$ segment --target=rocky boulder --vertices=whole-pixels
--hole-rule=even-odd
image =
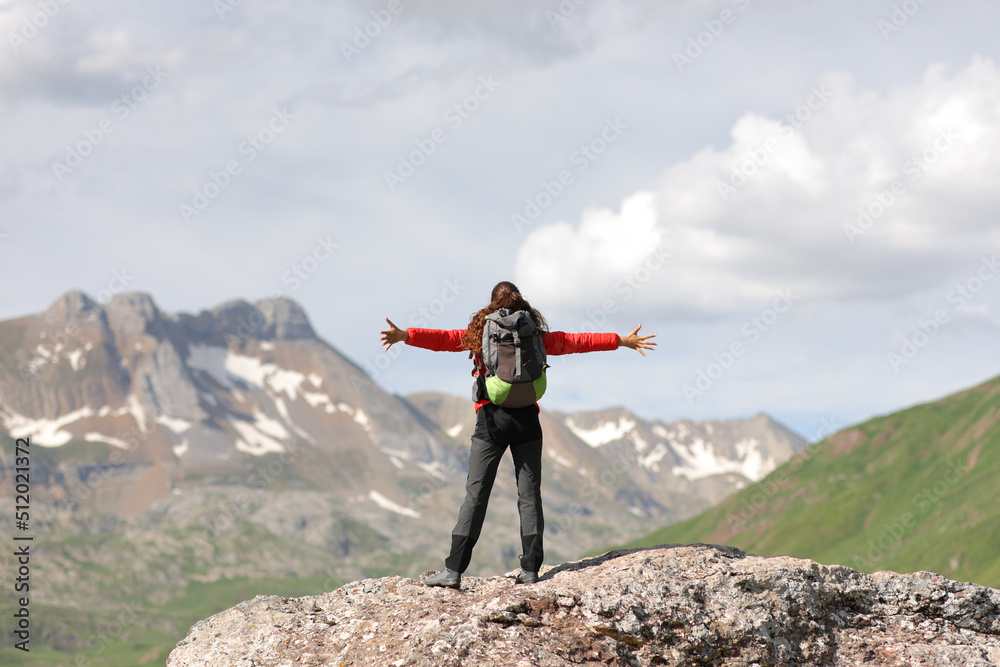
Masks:
[[[862,574],[850,568],[785,557],[762,558],[732,548],[697,544],[618,551],[546,569],[537,585],[514,585],[513,575],[464,579],[461,591],[423,586],[413,579],[394,577],[358,581],[316,597],[290,598],[259,596],[196,624],[170,655],[166,667],[342,665],[390,666],[497,665],[524,667],[589,664],[754,666],[783,665],[1000,665],[1000,590],[953,581],[929,572]]]

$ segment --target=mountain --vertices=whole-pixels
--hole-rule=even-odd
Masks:
[[[410,575],[442,563],[464,488],[473,411],[470,401],[430,394],[405,398],[386,393],[349,359],[317,335],[302,307],[290,300],[230,301],[196,314],[163,312],[148,293],[117,294],[104,305],[75,290],[60,297],[45,312],[0,323],[0,498],[13,495],[13,439],[31,438],[31,521],[39,556],[33,563],[32,601],[47,611],[38,617],[33,636],[59,655],[78,654],[111,666],[100,629],[127,612],[129,629],[112,644],[122,651],[120,665],[163,664],[163,638],[177,635],[194,620],[185,616],[239,591],[317,593],[358,577],[391,574]],[[607,544],[629,541],[648,532],[650,522],[689,518],[784,460],[805,443],[765,416],[728,422],[647,422],[620,408],[596,413],[542,413],[546,442],[546,551],[549,561],[569,560]],[[514,568],[520,549],[514,479],[508,461],[497,478],[488,520],[469,574]],[[13,524],[0,522],[0,539],[12,538]],[[0,617],[0,635],[9,631],[9,617]],[[0,597],[5,605],[13,593],[5,587]]]
[[[277,457],[289,468],[286,482],[304,484],[344,498],[363,497],[390,507],[407,503],[409,487],[444,469],[461,469],[461,463],[443,441],[410,413],[401,400],[378,389],[354,363],[317,338],[302,308],[288,299],[256,302],[232,301],[196,315],[162,313],[148,294],[117,294],[103,308],[81,292],[68,292],[43,314],[0,322],[0,420],[11,437],[30,437],[34,445],[49,449],[40,461],[55,498],[88,504],[117,516],[134,515],[182,488],[184,479],[211,478],[247,481],[247,461]],[[82,486],[65,473],[73,465],[82,483],[94,475],[101,482]],[[260,476],[251,485],[268,485]]]
[[[803,451],[756,484],[745,488],[701,515],[663,529],[633,543],[637,546],[674,542],[706,541],[728,544],[764,555],[786,555],[848,565],[867,573],[885,569],[900,571],[931,570],[951,577],[993,586],[1000,586],[1000,425],[1000,377],[937,401],[879,417],[841,431]]]
[[[756,557],[731,548],[702,545],[620,551],[546,569],[536,585],[515,585],[512,576],[464,579],[462,592],[423,586],[411,578],[391,577],[353,582],[331,592],[302,598],[256,597],[195,624],[169,657],[166,667],[207,667],[217,665],[252,665],[263,667],[303,664],[435,667],[443,665],[712,665],[723,667],[866,665],[987,666],[1000,663],[1000,590],[955,582],[930,573],[903,575],[888,572],[866,575],[842,566],[823,566],[807,560]]]
[[[760,479],[809,443],[763,413],[749,419],[705,421],[647,421],[620,407],[605,410],[565,413],[543,409],[540,416],[544,437],[545,459],[556,481],[583,488],[588,496],[600,495],[619,504],[635,516],[660,520],[683,518],[714,505],[737,490]],[[405,398],[434,421],[440,429],[467,442],[474,428],[475,416],[464,399],[433,393],[420,393]]]

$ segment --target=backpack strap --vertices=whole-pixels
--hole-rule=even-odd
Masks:
[[[470,351],[469,354],[469,359],[473,359],[474,365],[473,369],[471,372],[471,376],[484,375],[485,373],[485,364],[480,354]]]
[[[516,328],[511,331],[513,337],[513,341],[515,354],[515,369],[520,369],[521,365],[521,340],[517,329]]]

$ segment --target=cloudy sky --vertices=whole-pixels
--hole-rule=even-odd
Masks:
[[[150,292],[163,310],[195,312],[234,298],[254,300],[280,293],[304,304],[321,336],[374,374],[388,391],[469,393],[468,359],[403,347],[384,357],[377,339],[387,315],[399,325],[462,328],[498,280],[512,279],[558,330],[655,331],[660,347],[645,359],[628,350],[554,359],[546,407],[568,410],[624,405],[647,418],[725,418],[768,412],[810,438],[826,423],[842,426],[953,392],[999,374],[1000,268],[1000,208],[1000,5],[983,1],[755,0],[485,2],[185,0],[161,4],[65,0],[0,0],[0,274],[4,287],[0,319],[39,312],[70,288],[104,299],[121,290]]]

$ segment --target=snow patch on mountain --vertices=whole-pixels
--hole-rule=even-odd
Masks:
[[[305,379],[305,375],[299,372],[283,369],[273,364],[260,364],[261,372],[264,376],[262,379],[270,388],[279,393],[286,393],[290,399],[294,400],[301,385]],[[255,361],[260,362],[256,359],[252,359]]]
[[[548,449],[546,450],[551,458],[555,460],[556,463],[564,467],[571,469],[572,467],[572,461],[561,455],[552,449]]]
[[[53,419],[31,419],[12,411],[5,410],[4,425],[9,434],[14,438],[31,437],[32,444],[36,444],[46,447],[57,447],[68,443],[74,436],[62,427],[85,418],[94,416],[94,412],[90,407],[86,406]]]
[[[634,444],[637,453],[641,454],[649,448],[648,442],[641,436],[639,432],[633,430],[629,436]]]
[[[181,443],[172,447],[172,451],[177,458],[181,458],[189,449],[189,442],[185,437]]]
[[[416,465],[427,474],[442,481],[447,481],[450,475],[453,475],[456,471],[454,465],[440,461],[433,461],[431,462],[417,462]]]
[[[635,428],[635,421],[623,416],[616,421],[607,421],[591,429],[585,429],[575,424],[571,418],[566,419],[566,425],[578,438],[594,448],[598,448],[606,444],[620,439]]]
[[[330,397],[326,394],[302,391],[302,395],[312,408],[316,408],[321,406],[325,412],[330,414],[334,413],[336,409]]]
[[[702,438],[696,438],[689,444],[671,441],[674,451],[683,463],[673,468],[673,474],[685,477],[692,481],[715,475],[736,472],[753,481],[757,481],[777,467],[773,457],[764,457],[757,440],[753,438],[744,438],[735,445],[737,458],[731,459],[718,455],[712,443],[706,443]]]
[[[139,428],[140,432],[145,433],[148,431],[148,427],[146,415],[144,408],[134,394],[129,394],[127,401],[126,406],[119,410],[119,414],[124,414],[124,410],[132,415],[136,423]]]
[[[161,415],[156,417],[155,421],[164,426],[175,434],[179,434],[191,428],[192,422],[183,419],[170,417],[165,415]]]
[[[364,428],[367,433],[372,434],[372,427],[368,417],[361,408],[354,408],[342,402],[338,402],[336,406],[338,410],[346,413],[352,416],[353,420]]]
[[[418,512],[410,508],[404,507],[390,500],[375,490],[370,490],[368,497],[380,507],[387,510],[406,516],[419,519],[422,516]]]
[[[75,372],[81,369],[85,366],[85,359],[82,361],[82,357],[84,350],[82,349],[77,349],[67,354],[66,357],[70,363],[73,370]]]
[[[125,450],[130,450],[131,448],[129,444],[123,440],[102,434],[98,432],[89,432],[84,435],[84,440],[91,442],[103,442]]]
[[[660,472],[659,462],[668,454],[670,450],[665,444],[661,442],[656,445],[647,455],[638,457],[638,461],[641,466],[654,472]]]
[[[187,363],[190,368],[201,370],[213,378],[219,384],[229,389],[235,388],[233,380],[237,379],[260,389],[270,389],[277,393],[284,393],[292,400],[296,399],[302,383],[306,378],[305,374],[295,371],[284,369],[273,363],[263,362],[257,357],[238,354],[223,346],[200,344],[191,344],[189,348]]]
[[[257,421],[253,423],[246,421],[232,419],[228,421],[241,436],[235,440],[235,449],[256,456],[260,456],[269,452],[285,452],[284,446],[269,435],[262,431]]]
[[[280,422],[269,417],[263,414],[259,409],[254,409],[253,415],[256,428],[262,432],[273,437],[287,440],[291,436]]]
[[[232,380],[226,370],[226,359],[229,352],[227,347],[199,343],[188,345],[188,356],[186,362],[189,368],[201,371],[209,376],[222,386],[228,388],[233,388]]]

